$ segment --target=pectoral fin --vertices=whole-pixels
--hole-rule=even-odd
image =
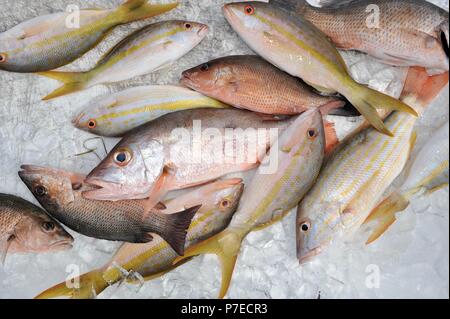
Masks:
[[[12,242],[15,238],[15,235],[13,234],[7,234],[0,237],[0,264],[3,265],[6,259],[7,254],[9,249]]]
[[[375,224],[374,229],[368,239],[366,243],[367,245],[370,244],[379,238],[382,234],[386,232],[389,227],[396,221],[396,213],[400,212],[406,209],[409,205],[409,200],[401,194],[395,192],[384,200],[376,207],[365,221],[364,224]]]
[[[163,169],[162,173],[155,183],[154,186],[150,192],[149,197],[145,200],[144,207],[145,212],[144,215],[144,219],[148,217],[148,216],[152,211],[162,200],[169,190],[175,179],[175,172],[167,166]]]

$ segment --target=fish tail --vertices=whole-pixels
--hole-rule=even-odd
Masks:
[[[122,23],[128,23],[139,20],[150,18],[161,14],[171,10],[175,8],[179,5],[179,1],[174,1],[170,3],[162,4],[152,4],[145,0],[128,0],[121,5],[118,9],[117,13],[119,14]]]
[[[449,80],[449,71],[442,74],[433,76],[429,76],[425,68],[417,67],[410,67],[408,72],[407,77],[402,94],[402,99],[406,100],[410,100],[422,107],[428,106],[431,102],[442,90],[447,84]]]
[[[372,243],[379,238],[382,234],[386,232],[389,227],[396,221],[396,213],[400,212],[404,210],[408,207],[410,202],[408,198],[403,194],[397,193],[399,192],[394,192],[388,197],[379,204],[371,213],[365,221],[364,224],[376,224],[366,243],[368,245]]]
[[[405,112],[417,117],[418,113],[413,108],[402,102],[394,98],[358,83],[351,79],[348,80],[347,87],[348,94],[344,94],[355,108],[361,113],[372,126],[380,132],[389,136],[393,136],[393,134],[388,130],[379,114],[378,114],[377,109],[386,109],[390,111],[398,111]]]
[[[64,83],[64,85],[54,91],[42,99],[42,100],[46,101],[54,98],[59,97],[76,92],[80,91],[86,88],[87,84],[89,78],[88,73],[82,72],[66,72],[50,71],[45,72],[40,72],[36,74],[47,77]]]
[[[240,234],[230,230],[226,230],[186,250],[185,255],[174,260],[174,266],[187,258],[203,254],[213,254],[219,257],[222,269],[222,278],[221,287],[219,295],[219,299],[224,298],[229,288],[237,259],[240,250],[241,244],[243,238]]]
[[[184,254],[187,232],[194,217],[197,212],[201,206],[196,206],[180,212],[173,214],[156,213],[158,219],[163,220],[163,225],[164,230],[160,234],[165,241],[174,249],[177,254],[181,256]],[[149,222],[149,231],[154,226],[153,219],[150,215]]]
[[[93,299],[110,285],[103,279],[103,272],[100,270],[94,270],[74,279],[69,282],[64,282],[57,285],[53,287],[48,289],[34,298],[37,299],[50,299],[64,297],[68,297],[72,299]]]

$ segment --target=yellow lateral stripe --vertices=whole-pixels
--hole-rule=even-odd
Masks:
[[[325,57],[319,52],[311,47],[294,35],[289,32],[289,31],[284,29],[280,24],[280,26],[274,23],[260,15],[256,14],[255,13],[255,17],[263,23],[274,29],[282,34],[287,37],[289,41],[295,44],[304,50],[309,52],[325,66],[328,66],[328,69],[332,71],[338,73],[335,75],[342,75],[340,71],[341,70],[337,70],[333,62],[332,62],[326,57]]]
[[[119,112],[114,112],[107,114],[98,117],[98,121],[108,121],[109,119],[113,119],[141,113],[154,111],[158,110],[162,110],[175,111],[180,109],[184,109],[202,106],[206,107],[217,108],[223,108],[224,104],[220,104],[214,100],[205,98],[201,99],[183,100],[177,101],[173,101],[164,103],[156,104],[146,105],[142,107],[132,109]]]
[[[164,33],[155,36],[129,48],[129,49],[114,55],[109,60],[102,64],[96,66],[91,72],[95,70],[95,73],[97,73],[101,70],[106,69],[120,61],[124,58],[146,46],[164,38],[178,33],[184,31],[184,29],[180,27],[177,27]]]
[[[280,177],[274,186],[266,197],[262,200],[260,204],[250,216],[247,222],[247,224],[251,223],[255,223],[259,217],[263,214],[266,208],[273,202],[274,198],[278,195],[280,191],[285,185],[285,178],[291,176],[297,163],[298,159],[297,160],[295,156],[286,170],[285,174],[283,174],[281,178]],[[300,147],[303,147],[303,144],[305,144],[304,140]]]

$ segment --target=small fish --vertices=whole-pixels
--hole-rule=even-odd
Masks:
[[[230,224],[224,231],[197,245],[186,250],[184,257],[176,259],[175,264],[186,258],[202,254],[214,254],[219,257],[222,267],[222,283],[219,298],[223,298],[228,290],[237,258],[243,241],[247,234],[254,230],[266,227],[282,219],[288,212],[294,208],[313,185],[318,175],[325,156],[325,132],[321,115],[318,109],[312,109],[298,116],[288,129],[279,137],[278,145],[272,147],[253,178],[250,184],[246,187],[242,196],[241,203]],[[270,174],[264,171],[265,164],[272,152],[277,152],[279,156],[278,167],[275,173]]]
[[[208,182],[230,173],[244,171],[257,167],[273,141],[272,134],[281,132],[290,125],[294,119],[290,118],[284,121],[276,120],[275,116],[263,115],[230,107],[229,109],[198,109],[175,112],[164,116],[140,127],[126,135],[100,164],[88,175],[86,182],[98,188],[83,193],[86,199],[101,200],[147,199],[149,209],[161,200],[168,191],[182,189]],[[257,134],[262,129],[264,134]]]
[[[148,86],[132,88],[116,93],[102,96],[94,99],[85,107],[82,112],[75,117],[73,123],[76,127],[101,136],[114,137],[121,137],[126,133],[135,128],[146,123],[154,120],[166,114],[182,110],[200,108],[227,108],[225,104],[196,92],[179,86],[159,85],[161,86]]]
[[[140,274],[146,281],[156,278],[174,269],[173,262],[178,255],[161,237],[156,236],[152,242],[144,244],[132,244],[126,243],[121,247],[107,264],[98,269],[82,275],[79,279],[80,289],[68,288],[65,282],[47,290],[35,298],[41,299],[55,298],[64,296],[76,299],[94,298],[109,286],[121,281],[133,278],[126,278],[124,272]],[[228,179],[207,184],[164,203],[167,207],[165,211],[174,212],[181,210],[185,207],[201,205],[190,226],[187,237],[186,248],[190,247],[216,234],[226,228],[237,208],[244,186],[240,179]]]
[[[73,239],[71,235],[65,231],[63,227],[40,208],[33,204],[21,198],[12,195],[0,194],[0,263],[4,263],[7,253],[34,253],[66,250],[72,248]]]
[[[116,26],[156,16],[177,7],[178,2],[163,4],[151,4],[144,0],[128,0],[117,9],[107,10],[92,9],[79,11],[79,25],[75,25],[77,19],[71,20],[73,13],[64,12],[41,16],[22,23],[0,34],[0,70],[24,73],[48,71],[68,64],[79,58],[98,44]]]
[[[235,107],[249,110],[260,113],[282,115],[293,115],[302,113],[311,108],[321,108],[329,114],[333,114],[332,110],[343,107],[345,102],[336,97],[327,97],[313,93],[311,89],[300,80],[278,69],[258,56],[242,55],[240,56],[229,56],[211,61],[184,72],[182,78],[181,83],[185,86]]]
[[[403,170],[406,164],[415,141],[414,127],[417,119],[404,113],[394,112],[385,121],[386,126],[395,133],[394,137],[388,137],[371,128],[362,131],[352,136],[340,145],[327,161],[322,170],[317,182],[298,207],[297,216],[297,253],[300,263],[306,263],[322,252],[333,242],[338,240],[343,236],[351,235],[360,227],[379,202],[387,189]],[[430,102],[448,82],[448,73],[429,78],[425,69],[410,68],[404,90],[402,99],[415,107],[421,114]]]
[[[306,0],[271,0],[271,3],[284,7],[301,15],[327,35],[339,49],[348,50],[355,50],[369,54],[387,64],[397,66],[420,66],[426,68],[430,75],[440,74],[449,70],[449,16],[448,12],[427,1],[417,0],[356,0],[344,5],[339,4],[320,8],[309,5]]]
[[[369,224],[375,223],[375,227],[367,241],[367,245],[378,239],[396,220],[396,214],[405,210],[409,205],[412,199],[425,193],[431,193],[445,186],[448,186],[449,180],[449,124],[448,122],[430,137],[428,141],[408,168],[408,175],[406,180],[402,185],[383,200],[371,213],[364,223]]]
[[[104,55],[94,68],[86,72],[63,72],[51,71],[37,73],[64,83],[64,85],[43,99],[47,100],[86,89],[99,84],[104,84],[122,81],[153,72],[168,66],[182,57],[199,44],[205,37],[208,31],[208,27],[201,23],[185,21],[178,21],[174,20],[155,23],[138,30],[125,38]]]
[[[154,209],[146,215],[142,201],[121,201],[117,202],[95,201],[90,201],[83,198],[82,193],[93,188],[84,183],[85,176],[60,170],[33,166],[22,166],[19,176],[24,182],[42,206],[46,208],[51,215],[65,225],[77,232],[90,237],[114,241],[121,241],[135,243],[146,243],[153,240],[153,233],[159,235],[165,239],[179,255],[183,255],[186,236],[186,231],[199,207],[183,208],[179,213],[168,215]]]
[[[343,59],[335,47],[326,36],[312,24],[300,15],[295,15],[279,6],[258,2],[244,2],[240,3],[231,3],[224,6],[224,15],[233,28],[240,36],[254,51],[279,68],[294,76],[302,78],[305,82],[319,91],[330,94],[338,92],[347,98],[352,105],[379,131],[387,135],[392,136],[391,132],[387,129],[376,111],[378,109],[398,110],[416,116],[417,114],[413,108],[389,96],[376,91],[354,81],[350,75]]]

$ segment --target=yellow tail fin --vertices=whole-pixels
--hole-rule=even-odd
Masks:
[[[73,299],[90,299],[94,298],[109,286],[107,282],[103,279],[102,275],[102,271],[98,270],[93,271],[85,274],[71,281],[69,287],[66,282],[57,285],[43,292],[34,298],[37,299],[49,299],[63,297],[67,297]]]
[[[226,230],[190,248],[186,251],[184,256],[178,258],[174,261],[174,265],[176,265],[185,259],[191,257],[203,254],[213,254],[218,256],[222,267],[222,281],[219,296],[220,299],[224,298],[229,288],[238,255],[239,254],[242,240],[242,236],[229,230]]]
[[[382,119],[378,114],[377,109],[386,109],[390,111],[396,111],[405,112],[417,117],[418,113],[413,108],[402,102],[394,98],[358,83],[351,79],[349,79],[347,83],[347,90],[349,94],[343,93],[351,103],[366,119],[372,126],[380,132],[389,136],[393,135],[386,127]]]
[[[43,100],[48,100],[65,95],[83,90],[85,89],[89,78],[88,72],[66,72],[50,71],[45,72],[40,72],[36,74],[47,77],[64,83],[64,85],[42,99]]]
[[[122,23],[127,23],[138,20],[150,18],[161,14],[171,10],[175,8],[179,5],[179,2],[175,0],[173,2],[164,4],[152,4],[147,1],[149,0],[128,0],[118,8],[118,12],[122,18]]]

